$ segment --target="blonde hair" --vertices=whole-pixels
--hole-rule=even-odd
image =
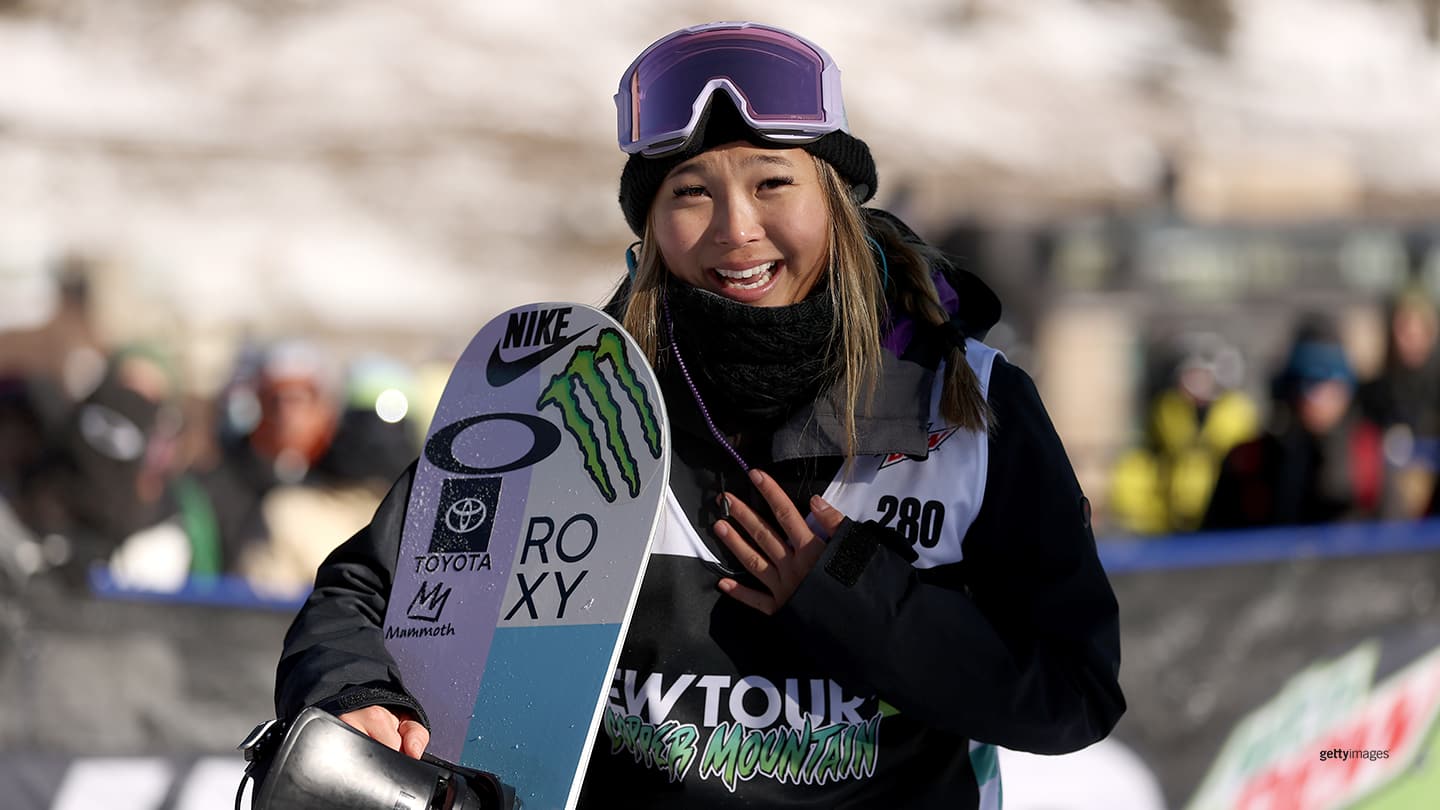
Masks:
[[[949,261],[937,250],[922,242],[908,238],[888,219],[878,216],[867,216],[869,230],[889,259],[890,286],[895,307],[922,325],[934,328],[945,327],[951,319],[941,300],[932,275],[932,268],[939,266],[949,267]],[[967,360],[963,343],[950,344],[944,354],[945,370],[940,407],[941,416],[949,423],[972,431],[986,431],[994,428],[994,416],[980,388],[979,381]]]
[[[932,263],[945,260],[928,246],[908,241],[892,224],[878,217],[867,218],[837,171],[826,161],[812,156],[826,201],[830,227],[826,281],[831,289],[833,310],[831,348],[839,356],[838,372],[845,401],[837,403],[843,420],[846,456],[853,456],[857,440],[856,415],[867,413],[872,405],[881,366],[881,326],[889,313],[874,252],[867,237],[876,239],[889,258],[889,278],[897,308],[920,323],[939,327],[949,320],[930,275]],[[654,366],[664,361],[659,356],[663,290],[668,273],[652,236],[653,222],[649,220],[638,248],[636,267],[622,322]],[[973,430],[985,430],[991,415],[961,346],[948,351],[940,412],[948,422]]]

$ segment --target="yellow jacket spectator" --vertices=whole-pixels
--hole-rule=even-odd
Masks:
[[[1232,447],[1255,436],[1260,430],[1260,411],[1250,397],[1232,387],[1239,375],[1227,370],[1224,350],[1196,350],[1176,367],[1176,382],[1153,398],[1147,417],[1145,443],[1122,454],[1111,474],[1110,513],[1119,530],[1139,534],[1160,534],[1198,529],[1218,477],[1221,461]]]

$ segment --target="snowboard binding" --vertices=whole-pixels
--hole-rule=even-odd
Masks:
[[[274,719],[257,727],[240,746],[248,765],[236,797],[236,809],[240,810],[246,780],[255,780],[251,810],[289,810],[296,807],[311,810],[519,810],[512,786],[505,785],[493,774],[463,767],[427,754],[417,761],[374,741],[321,709],[311,708],[301,713],[288,727]]]

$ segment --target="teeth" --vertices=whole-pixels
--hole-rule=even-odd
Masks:
[[[736,287],[743,289],[751,289],[759,287],[768,282],[775,263],[771,261],[743,270],[729,270],[716,268],[716,273]],[[750,278],[755,280],[746,283]]]

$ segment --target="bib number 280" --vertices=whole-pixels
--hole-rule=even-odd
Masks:
[[[885,495],[880,498],[876,508],[881,512],[878,521],[881,526],[892,526],[912,545],[918,544],[926,548],[934,548],[940,540],[944,517],[944,506],[941,502],[932,500],[924,501],[911,497],[899,498],[893,495]]]

